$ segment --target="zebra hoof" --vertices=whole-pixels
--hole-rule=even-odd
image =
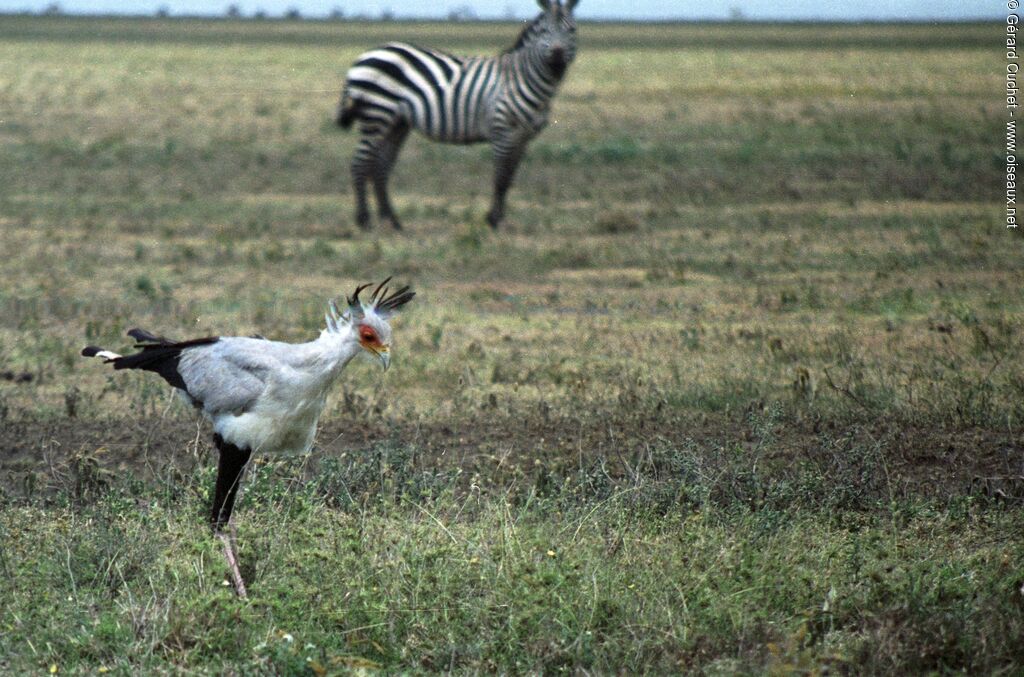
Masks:
[[[486,218],[487,222],[493,230],[497,230],[503,221],[503,217],[495,215],[489,212]]]
[[[356,219],[357,226],[362,230],[367,231],[371,229],[372,225],[370,216],[367,212],[367,214],[357,214]]]

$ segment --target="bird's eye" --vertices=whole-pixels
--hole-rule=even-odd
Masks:
[[[360,339],[364,342],[372,343],[377,341],[377,337],[374,331],[367,327],[365,327],[360,330]]]

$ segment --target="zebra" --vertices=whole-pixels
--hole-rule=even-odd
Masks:
[[[466,144],[489,141],[494,161],[493,195],[486,221],[496,230],[504,217],[506,195],[528,142],[546,126],[552,99],[576,53],[576,28],[572,11],[579,0],[537,0],[543,11],[524,27],[513,47],[493,57],[461,57],[396,41],[362,54],[348,71],[336,116],[337,125],[347,130],[357,120],[361,136],[351,166],[356,205],[356,222],[363,230],[371,227],[366,192],[367,179],[373,183],[381,221],[400,231],[402,227],[390,203],[386,183],[402,145],[412,127],[438,142]]]

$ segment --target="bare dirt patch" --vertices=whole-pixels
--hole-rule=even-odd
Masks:
[[[322,425],[308,468],[315,469],[320,459],[364,453],[378,446],[409,448],[418,468],[434,470],[461,470],[467,481],[482,487],[502,487],[518,478],[536,478],[540,473],[565,477],[599,462],[610,475],[621,479],[643,464],[654,448],[684,447],[707,457],[731,453],[756,453],[781,472],[811,463],[827,472],[836,461],[834,447],[876,450],[888,476],[890,492],[938,497],[983,490],[993,478],[1010,478],[1024,474],[1024,434],[978,428],[915,425],[896,421],[776,421],[766,431],[764,422],[736,416],[677,416],[662,412],[610,412],[558,415],[539,407],[533,415],[500,411],[454,416],[448,421],[387,420],[379,417],[359,421],[331,420]],[[0,431],[0,488],[13,497],[75,489],[85,474],[91,480],[137,479],[146,482],[215,461],[207,426],[184,418],[148,421],[122,418],[97,421],[63,420],[7,422]]]

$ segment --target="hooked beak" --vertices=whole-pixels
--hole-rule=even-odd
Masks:
[[[389,350],[386,346],[377,350],[376,355],[380,360],[382,364],[383,369],[385,372],[388,370],[390,363],[390,355]]]

